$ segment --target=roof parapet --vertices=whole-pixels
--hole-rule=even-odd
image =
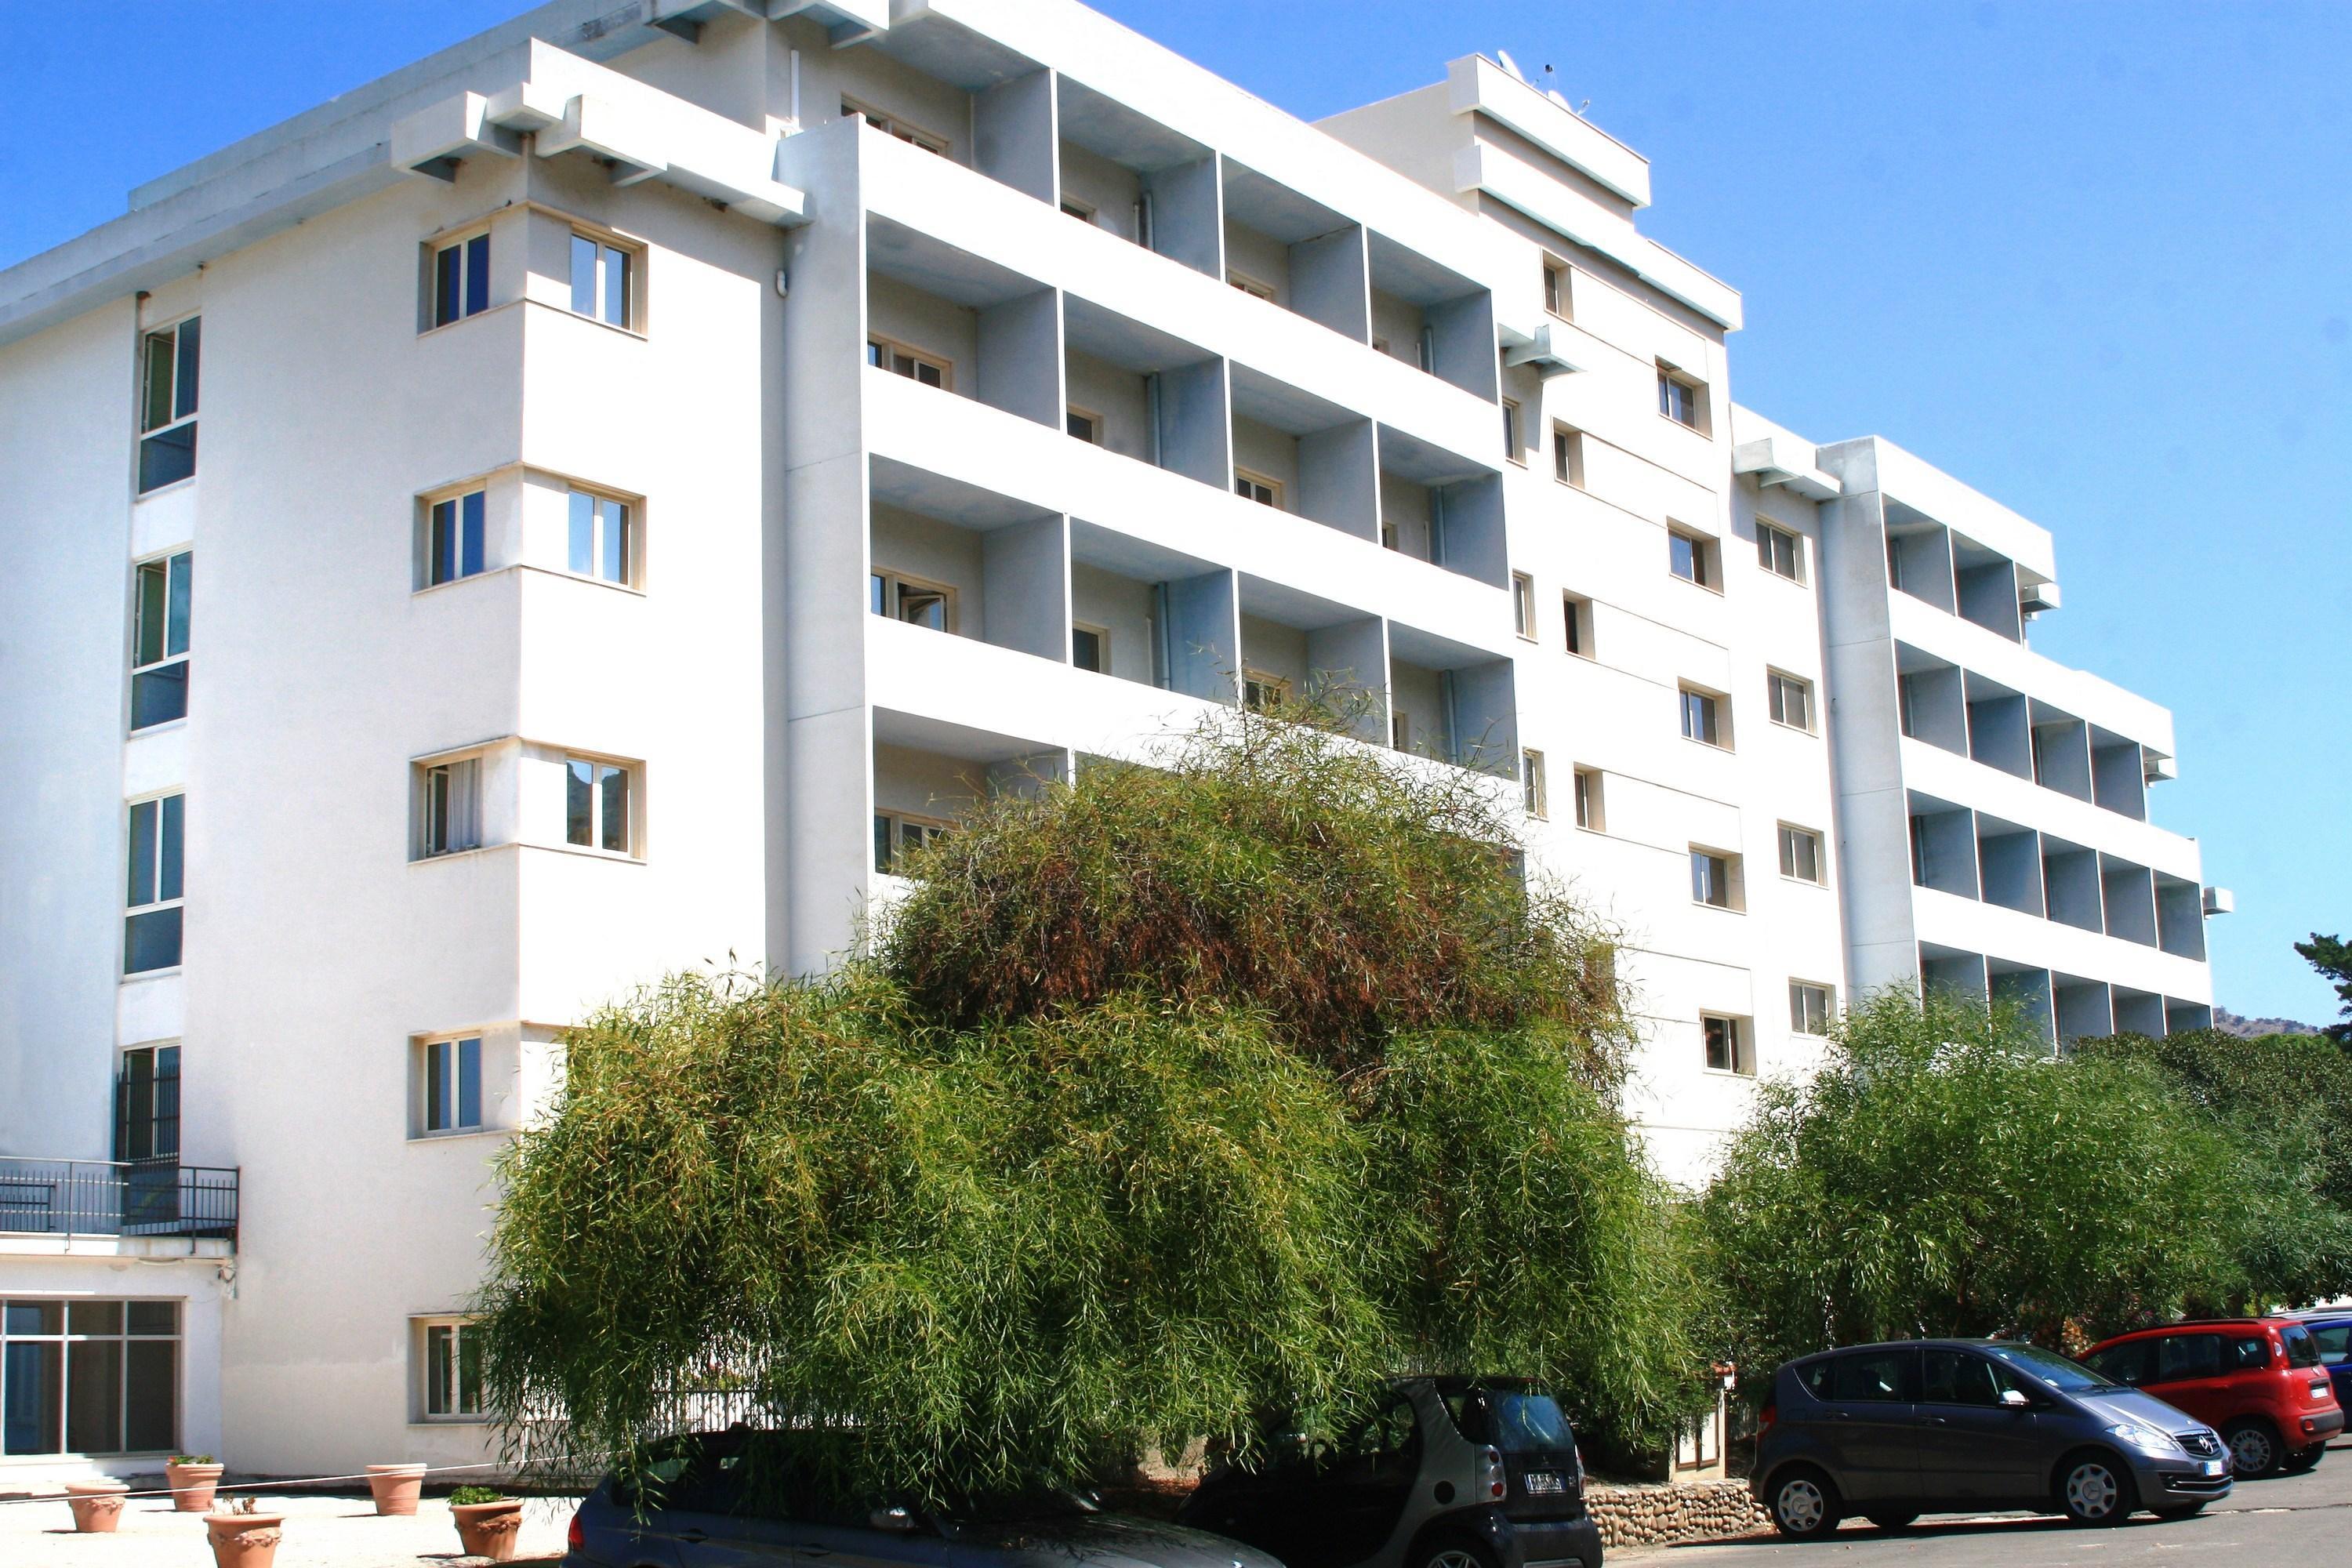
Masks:
[[[1454,113],[1483,112],[1638,208],[1651,204],[1650,171],[1647,160],[1547,94],[1484,56],[1475,55],[1450,61],[1447,67],[1448,104]]]

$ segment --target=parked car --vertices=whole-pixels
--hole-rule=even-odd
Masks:
[[[858,1568],[1284,1568],[1248,1546],[1177,1525],[1101,1511],[1088,1498],[1045,1487],[1016,1495],[975,1498],[955,1507],[933,1510],[892,1500],[886,1493],[847,1500],[817,1484],[800,1434],[740,1429],[673,1438],[658,1452],[641,1485],[608,1476],[583,1500],[571,1524],[564,1568],[752,1568],[832,1557]]]
[[[1413,1377],[1389,1384],[1369,1416],[1334,1443],[1309,1443],[1295,1435],[1278,1437],[1257,1461],[1217,1465],[1178,1512],[1179,1521],[1247,1542],[1293,1568],[1601,1568],[1600,1532],[1584,1508],[1582,1468],[1573,1432],[1553,1397],[1524,1382],[1501,1378]]]
[[[2145,1390],[2219,1429],[2231,1449],[2238,1477],[2249,1479],[2307,1470],[2321,1460],[2328,1439],[2344,1430],[2345,1416],[2310,1328],[2292,1319],[2275,1317],[2183,1322],[2117,1336],[2095,1346],[2084,1358],[2086,1363],[2113,1382]]]
[[[1972,1340],[1910,1342],[1849,1348],[1801,1358],[1777,1369],[1762,1410],[1751,1489],[1783,1534],[1801,1539],[1825,1536],[1853,1513],[1887,1531],[1906,1528],[1923,1512],[2054,1510],[2081,1524],[2115,1525],[2142,1507],[2166,1519],[2189,1516],[2232,1489],[2229,1452],[2215,1431],[2150,1395],[2124,1387],[2062,1356],[2024,1343]]]
[[[2352,1310],[2310,1310],[2293,1314],[2308,1329],[2320,1353],[2321,1365],[2328,1372],[2339,1406],[2352,1405]]]

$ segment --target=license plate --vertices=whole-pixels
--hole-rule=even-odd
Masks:
[[[2200,1470],[2203,1476],[2210,1478],[2218,1477],[2225,1473],[2226,1462],[2220,1460],[2209,1460],[2200,1462]]]
[[[1523,1489],[1529,1495],[1560,1494],[1565,1489],[1561,1476],[1555,1472],[1529,1472],[1523,1477]]]

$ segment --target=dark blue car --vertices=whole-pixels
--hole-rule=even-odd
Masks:
[[[2309,1331],[2319,1350],[2321,1363],[2330,1378],[2338,1404],[2352,1411],[2352,1310],[2321,1310],[2296,1313]]]

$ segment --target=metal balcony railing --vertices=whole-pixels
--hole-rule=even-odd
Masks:
[[[238,1213],[238,1169],[187,1166],[170,1159],[132,1162],[101,1162],[0,1156],[0,1233],[60,1236],[178,1237],[236,1239]]]

